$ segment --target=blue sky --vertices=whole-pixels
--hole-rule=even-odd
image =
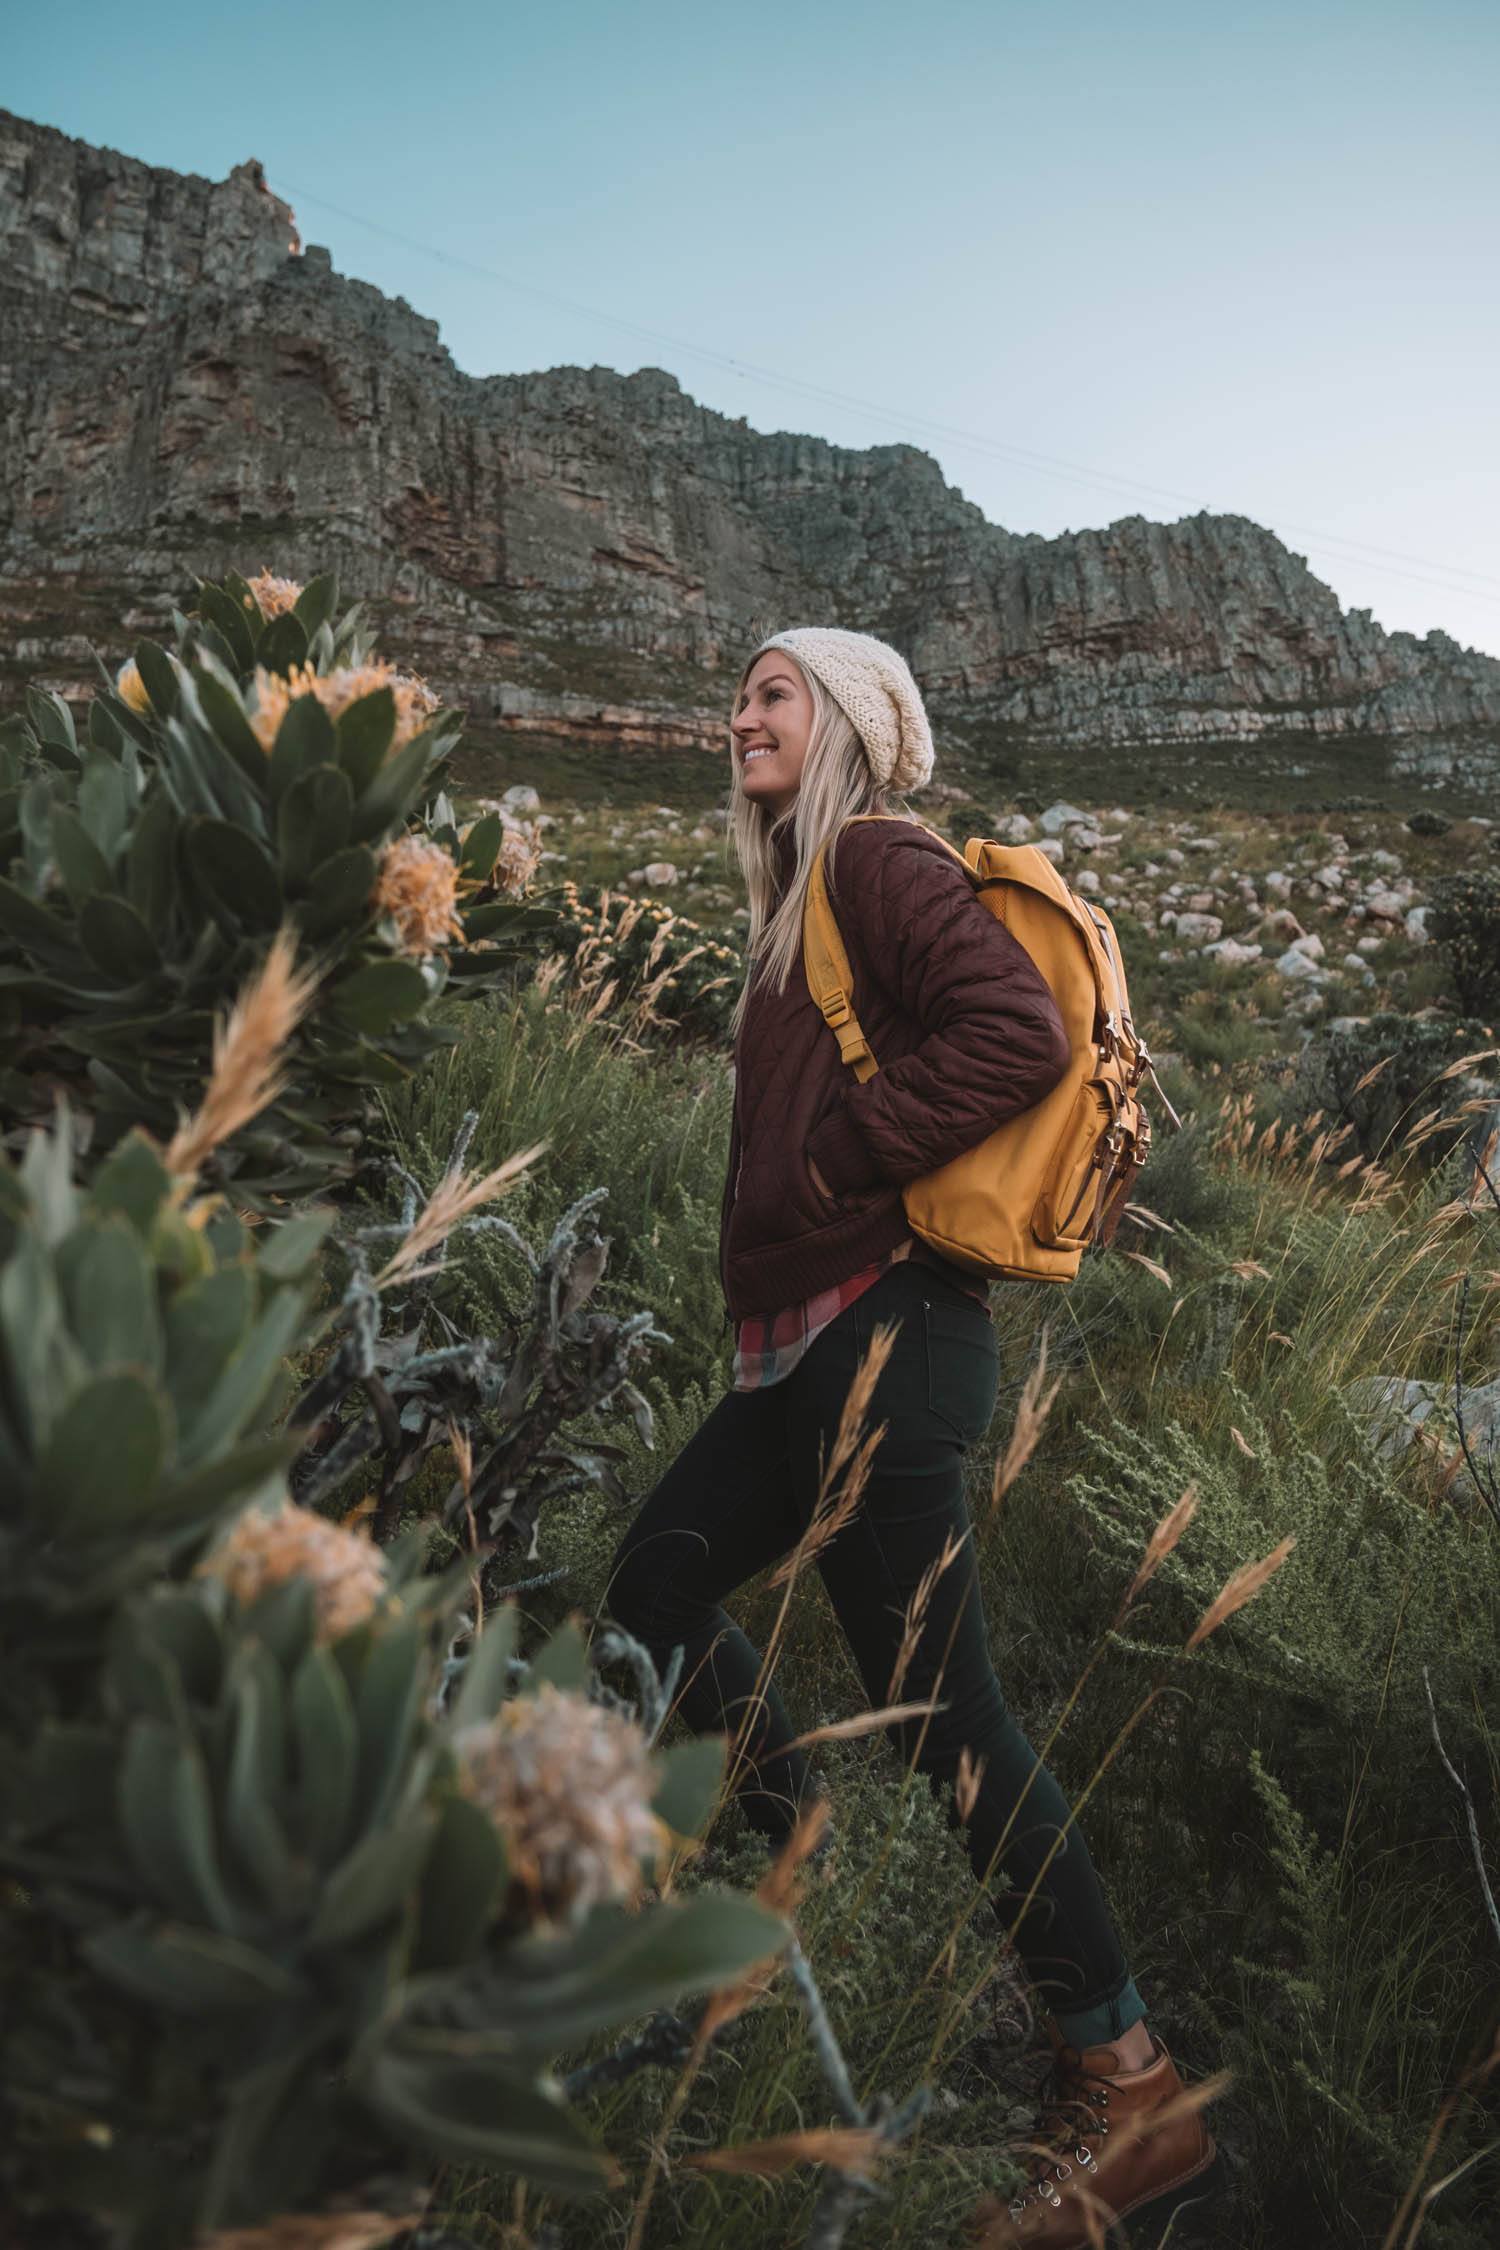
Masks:
[[[459,365],[479,375],[572,363],[668,367],[700,401],[763,430],[800,429],[852,447],[904,438],[935,454],[949,480],[1008,528],[1054,534],[1137,512],[1167,520],[1206,504],[1274,527],[1341,595],[1391,628],[1431,628],[1500,655],[1500,13],[1491,0],[1299,0],[1227,13],[1196,1],[766,0],[730,9],[708,0],[488,0],[329,0],[218,11],[161,0],[133,19],[94,0],[12,14],[0,59],[0,105],[151,162],[217,177],[251,154],[337,264],[436,317]]]

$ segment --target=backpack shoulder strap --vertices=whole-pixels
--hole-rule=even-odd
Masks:
[[[853,978],[844,943],[828,895],[824,865],[825,847],[820,847],[812,866],[804,910],[803,939],[804,971],[811,996],[838,1040],[842,1061],[851,1067],[862,1082],[879,1070],[852,1004]],[[854,815],[851,820],[887,817],[880,815]]]
[[[819,849],[811,870],[804,917],[803,940],[804,969],[810,993],[839,1042],[841,1060],[851,1067],[862,1082],[879,1069],[852,1004],[853,978],[847,954],[827,890],[823,848]],[[950,841],[934,830],[926,830],[973,875],[977,871]],[[861,820],[901,818],[893,814],[852,815],[842,826]]]

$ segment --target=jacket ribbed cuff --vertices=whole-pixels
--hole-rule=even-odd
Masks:
[[[867,1144],[852,1120],[846,1105],[841,1105],[815,1126],[807,1137],[806,1150],[834,1194],[850,1193],[877,1184],[884,1177],[872,1158]]]

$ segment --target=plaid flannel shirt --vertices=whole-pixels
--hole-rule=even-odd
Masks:
[[[910,1255],[914,1239],[909,1236],[884,1257],[864,1267],[843,1282],[817,1293],[798,1305],[768,1315],[751,1315],[740,1321],[736,1331],[735,1373],[732,1388],[740,1392],[762,1388],[787,1377],[822,1329],[875,1282],[890,1265]]]

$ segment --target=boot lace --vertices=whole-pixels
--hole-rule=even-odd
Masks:
[[[1039,2105],[1033,2118],[1030,2137],[1035,2144],[1026,2161],[1023,2186],[1009,2206],[1011,2217],[1020,2219],[1031,2201],[1061,2205],[1060,2186],[1077,2172],[1086,2177],[1094,2172],[1098,2160],[1092,2142],[1108,2137],[1109,2081],[1102,2075],[1084,2070],[1076,2050],[1063,2048],[1051,2064],[1039,2085]]]

